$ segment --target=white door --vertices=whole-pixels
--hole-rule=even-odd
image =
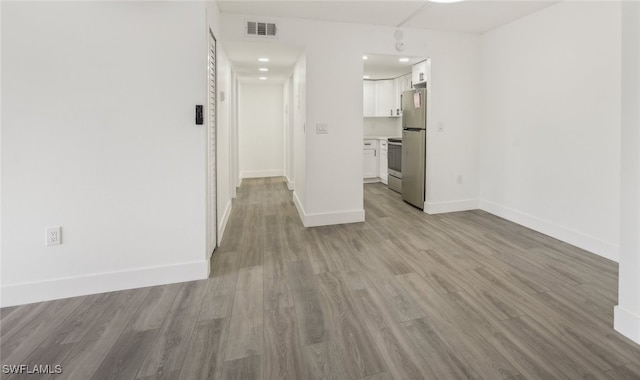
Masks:
[[[208,64],[208,86],[209,94],[208,99],[207,152],[208,156],[207,173],[207,251],[210,256],[217,246],[217,183],[216,156],[217,152],[216,145],[216,94],[217,90],[216,81],[216,40],[210,30],[209,41]]]

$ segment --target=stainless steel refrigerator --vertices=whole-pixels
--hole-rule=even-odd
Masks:
[[[402,198],[407,202],[421,209],[424,207],[425,195],[425,175],[426,153],[426,129],[427,115],[426,88],[418,88],[402,93],[402,126],[403,130],[402,143]]]

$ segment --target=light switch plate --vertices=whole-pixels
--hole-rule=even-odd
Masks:
[[[328,134],[328,124],[326,123],[316,123],[316,133],[319,134]]]

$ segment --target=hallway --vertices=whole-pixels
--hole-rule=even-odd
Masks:
[[[430,216],[402,202],[399,195],[380,184],[365,185],[366,223],[309,228],[303,228],[283,178],[243,179],[221,246],[213,256],[209,280],[93,295],[2,309],[2,364],[62,364],[63,378],[270,379],[491,379],[640,378],[640,348],[613,330],[613,308],[617,300],[617,264],[481,211],[474,211]]]

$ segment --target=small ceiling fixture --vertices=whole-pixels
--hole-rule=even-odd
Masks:
[[[267,80],[267,77],[259,77],[260,80]]]
[[[368,58],[369,57],[365,55],[361,58],[364,60],[367,60]]]
[[[394,38],[396,41],[395,47],[397,51],[403,51],[404,49],[404,43],[403,39],[404,35],[403,31],[399,29],[398,28],[395,32],[394,30]]]
[[[259,68],[259,71],[264,72],[266,72],[270,70],[267,68]]]
[[[258,61],[263,62],[269,62],[269,58],[259,58]]]
[[[368,79],[371,77],[368,75],[363,75],[363,79]]]
[[[409,58],[403,57],[404,58],[399,58],[399,62],[409,62]]]
[[[441,3],[454,3],[463,1],[465,0],[429,0],[430,2]]]

